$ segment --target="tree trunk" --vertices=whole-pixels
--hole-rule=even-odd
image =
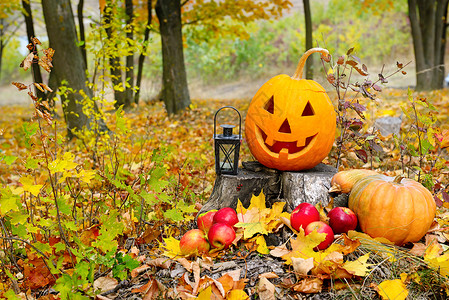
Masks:
[[[304,9],[305,21],[306,40],[305,41],[306,47],[305,52],[313,47],[312,26],[312,20],[311,13],[310,4],[309,0],[303,0]],[[313,58],[311,55],[306,62],[305,68],[306,74],[306,79],[308,79],[312,80],[313,78]]]
[[[129,83],[125,85],[126,102],[130,107],[131,103],[131,99],[133,99],[134,81],[134,56],[132,51],[130,51],[126,57],[126,81]],[[133,40],[133,33],[132,22],[134,17],[133,10],[133,0],[125,0],[125,11],[127,16],[126,25],[126,31],[127,43],[128,47],[132,47],[129,41]]]
[[[77,7],[78,21],[79,25],[80,43],[81,43],[80,47],[86,67],[87,69],[87,57],[86,46],[85,31],[83,19],[83,14],[84,0],[79,0],[78,6]]]
[[[28,42],[31,43],[31,38],[36,36],[35,35],[33,21],[31,6],[29,0],[22,0],[23,12],[25,20],[27,36],[28,36]],[[40,68],[38,64],[34,63],[32,65],[33,80],[37,83],[42,83],[42,77]],[[38,89],[34,89],[36,90],[36,96],[40,99],[46,99],[46,94]],[[35,49],[34,54],[37,54],[37,49]]]
[[[148,16],[147,25],[145,29],[144,36],[143,48],[141,54],[139,55],[138,66],[138,70],[136,80],[136,86],[137,90],[134,97],[134,101],[136,104],[139,102],[141,83],[142,76],[143,70],[143,66],[146,54],[148,44],[151,22],[152,24],[152,0],[148,0],[147,3],[147,8]]]
[[[443,83],[445,71],[444,64],[444,52],[446,41],[446,17],[449,0],[408,0],[409,14],[415,55],[416,67],[417,90],[433,90],[443,88]]]
[[[189,107],[190,103],[190,98],[188,89],[186,73],[184,61],[183,48],[181,14],[181,5],[180,0],[158,0],[156,7],[156,12],[160,25],[160,32],[162,45],[163,67],[163,92],[162,96],[168,114],[176,114]]]
[[[67,94],[67,98],[63,103],[63,110],[68,129],[68,137],[71,138],[76,134],[76,130],[81,130],[84,128],[91,129],[96,121],[100,130],[107,130],[102,120],[93,120],[93,116],[87,116],[82,109],[86,106],[83,103],[92,101],[92,92],[86,85],[86,70],[81,50],[76,44],[77,38],[73,12],[70,4],[70,0],[42,0],[43,12],[47,30],[50,45],[55,51],[53,58],[53,71],[59,87],[62,81],[66,81],[68,86],[75,91],[82,91]],[[98,110],[95,102],[91,103],[86,103],[93,108],[95,114]],[[81,94],[84,93],[85,97]]]
[[[4,20],[2,19],[0,19],[0,79],[1,79],[2,61],[4,45],[3,40],[3,34]]]

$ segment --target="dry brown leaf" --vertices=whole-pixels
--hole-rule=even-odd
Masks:
[[[28,88],[25,84],[18,82],[12,82],[12,85],[16,86],[19,90],[19,91],[24,90]]]
[[[414,243],[413,247],[409,251],[410,254],[417,256],[422,256],[424,255],[427,248],[427,246],[422,243]]]
[[[200,270],[201,272],[200,266],[198,262],[192,262],[192,270],[194,277],[195,282],[193,286],[192,287],[193,289],[193,293],[196,294],[198,293],[198,289],[200,281]]]
[[[318,278],[306,278],[294,285],[293,289],[298,292],[306,293],[310,294],[311,293],[320,293],[322,289],[323,282],[324,281]]]
[[[39,85],[41,84],[35,83],[34,82],[34,86],[42,92],[44,92],[44,89]]]
[[[53,92],[53,90],[45,84],[44,83],[40,83],[40,86],[46,90],[50,92]]]
[[[310,270],[314,267],[314,261],[313,257],[306,259],[294,257],[291,258],[292,262],[293,268],[297,277],[299,277],[306,276]]]
[[[34,55],[31,51],[31,54],[30,52],[22,62],[20,65],[21,68],[22,66],[25,71],[29,69],[27,68],[30,68],[32,64],[34,57]]]
[[[287,248],[286,244],[282,244],[282,245],[276,247],[272,250],[270,251],[270,255],[277,257],[281,257],[291,252],[292,251]]]
[[[164,257],[160,257],[158,258],[146,261],[146,264],[150,266],[159,267],[165,269],[169,269],[171,266],[173,262],[173,261]],[[185,258],[183,259],[186,261],[187,261]],[[181,265],[185,266],[181,263],[180,261]],[[189,264],[190,267],[190,261],[188,264]]]
[[[131,271],[131,278],[135,278],[136,277],[141,273],[151,268],[151,267],[147,265],[143,265],[141,266],[136,268]]]
[[[265,278],[269,279],[274,278],[278,278],[279,276],[273,272],[269,272],[261,274],[257,277],[261,278]]]
[[[275,291],[275,286],[266,278],[262,277],[259,281],[258,288],[257,287],[258,297],[262,300],[276,300]]]
[[[94,287],[94,291],[100,290],[103,292],[107,291],[112,290],[117,286],[118,282],[115,278],[104,276],[105,277],[100,277],[94,281],[93,285]]]
[[[227,275],[231,277],[233,280],[234,281],[238,281],[240,279],[241,269],[235,269],[237,270],[230,271],[224,274],[223,275],[223,276]]]
[[[179,257],[181,258],[177,258],[176,261],[178,261],[188,272],[192,272],[192,262],[183,257]]]
[[[234,280],[230,275],[226,274],[223,275],[223,276],[217,279],[217,281],[221,283],[223,288],[224,294],[222,295],[225,295],[233,288],[234,284]]]

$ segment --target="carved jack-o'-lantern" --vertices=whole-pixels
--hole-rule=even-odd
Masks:
[[[273,77],[260,88],[250,103],[245,122],[245,130],[247,143],[252,154],[259,162],[268,167],[280,170],[287,170],[292,171],[312,168],[321,162],[331,150],[335,136],[336,122],[336,116],[334,108],[323,87],[315,81],[302,79],[303,67],[308,56],[315,52],[321,52],[324,56],[329,54],[326,49],[314,48],[307,51],[301,58],[295,73],[292,77],[284,74]]]

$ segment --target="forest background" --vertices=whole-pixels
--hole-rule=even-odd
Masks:
[[[297,62],[305,48],[305,25],[302,1],[295,0],[290,8],[285,11],[282,18],[248,23],[240,30],[234,34],[230,32],[220,33],[212,31],[204,32],[201,26],[188,25],[184,27],[184,52],[190,92],[193,99],[222,98],[251,98],[261,85],[276,74],[293,72]],[[400,77],[393,77],[390,86],[404,88],[415,85],[412,41],[410,27],[407,18],[407,1],[397,1],[391,8],[362,11],[362,6],[355,1],[343,4],[339,1],[319,0],[311,1],[314,46],[325,46],[333,53],[344,54],[350,47],[355,47],[358,56],[367,64],[380,70],[383,64],[394,69],[395,60],[412,61],[408,69],[407,81]],[[17,68],[17,62],[22,62],[28,41],[22,17],[16,10],[13,15],[5,15],[2,22],[7,25],[2,30],[4,45],[1,75],[2,96],[0,103],[25,104],[29,102],[27,95],[14,93],[10,82],[24,79],[30,73]],[[144,70],[141,96],[144,101],[154,99],[160,91],[162,82],[162,60],[160,38],[157,33],[151,33]],[[85,1],[85,27],[88,31],[101,18],[97,1]],[[47,34],[40,4],[31,2],[34,13],[36,35],[45,44]],[[316,72],[315,80],[325,84],[326,80]],[[315,68],[319,69],[321,65],[316,61]],[[142,13],[146,8],[137,6]],[[73,9],[76,13],[76,7],[74,2]],[[93,61],[91,56],[89,62]]]

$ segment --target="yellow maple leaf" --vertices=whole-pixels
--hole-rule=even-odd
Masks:
[[[89,184],[91,181],[95,176],[96,172],[93,170],[81,170],[77,175],[78,179],[79,177],[82,182]]]
[[[343,264],[343,268],[351,274],[362,277],[367,275],[370,271],[368,268],[374,264],[368,264],[367,261],[369,259],[369,255],[370,253],[369,252],[364,255],[358,258],[357,260],[353,261],[347,261]]]
[[[74,169],[78,164],[74,162],[75,155],[70,152],[65,152],[63,155],[62,159],[60,158],[55,159],[54,161],[50,162],[49,167],[50,171],[54,173],[68,171]]]
[[[248,239],[257,234],[266,234],[275,230],[280,227],[281,223],[280,218],[285,202],[280,202],[274,203],[271,209],[267,208],[265,202],[265,196],[262,190],[259,196],[252,195],[249,207],[246,210],[239,199],[236,209],[239,221],[239,223],[235,224],[234,227],[239,227],[244,229],[244,239]]]
[[[313,250],[316,247],[325,239],[326,235],[325,233],[318,233],[315,231],[307,235],[304,234],[304,230],[300,227],[300,231],[298,234],[297,239],[292,239],[290,240],[292,251],[286,254],[282,255],[282,259],[286,260],[285,264],[292,264],[291,258],[293,257],[306,259],[312,257],[317,257],[320,262],[323,259],[322,254]]]
[[[426,250],[426,254],[424,256],[424,260],[428,263],[430,267],[437,270],[444,276],[449,276],[449,253],[446,253],[440,256],[437,256],[436,249],[438,247],[432,247],[432,246],[428,248],[429,251]]]
[[[44,186],[39,184],[34,184],[34,182],[33,178],[29,175],[28,175],[20,178],[20,182],[22,183],[23,190],[29,192],[35,196],[39,196],[37,195],[40,193],[40,189]]]
[[[386,280],[380,283],[377,288],[378,288],[378,292],[382,299],[397,300],[404,300],[406,299],[408,295],[408,291],[402,279],[396,279],[394,280]]]
[[[239,222],[233,226],[244,229],[244,239],[248,239],[252,237],[258,233],[263,234],[267,234],[268,232],[265,227],[266,227],[266,223],[264,221],[264,217],[261,213],[257,208],[248,209],[242,218],[245,222]]]
[[[270,252],[266,244],[266,241],[263,235],[259,235],[253,239],[257,245],[256,251],[262,254],[269,254]]]
[[[163,251],[162,255],[167,256],[165,257],[173,258],[177,257],[181,255],[180,245],[180,241],[176,239],[173,237],[169,237],[167,238],[163,238],[164,244],[160,243],[160,247],[164,250]]]

